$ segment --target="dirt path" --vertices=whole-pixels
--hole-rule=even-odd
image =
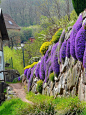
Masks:
[[[21,83],[17,83],[13,84],[10,84],[8,85],[12,87],[14,92],[16,92],[16,96],[19,97],[22,101],[32,104],[34,104],[30,101],[29,101],[25,98],[26,96],[24,89]]]

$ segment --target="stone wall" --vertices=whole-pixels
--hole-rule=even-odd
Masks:
[[[85,72],[86,74],[86,69],[83,68],[82,62],[74,60],[75,59],[71,57],[70,59],[66,58],[64,64],[60,64],[60,73],[57,79],[57,77],[54,77],[54,82],[53,82],[48,79],[48,82],[43,84],[43,88],[42,93],[44,95],[52,96],[56,97],[60,95],[61,96],[71,96],[69,95],[73,96],[78,95],[80,100],[82,100],[86,101],[86,79]],[[37,94],[38,93],[36,89],[37,83],[38,79],[39,80],[36,76],[35,78],[35,73],[34,76],[31,87],[31,91]]]

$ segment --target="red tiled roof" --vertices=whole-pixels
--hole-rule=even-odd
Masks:
[[[21,29],[15,22],[8,14],[3,14],[6,26],[7,29],[13,29],[20,30]]]

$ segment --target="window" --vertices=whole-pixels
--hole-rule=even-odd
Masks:
[[[12,25],[13,23],[11,21],[7,21],[10,22],[8,23]]]

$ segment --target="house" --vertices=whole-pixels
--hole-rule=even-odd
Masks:
[[[34,42],[35,38],[34,37],[30,37],[29,40],[32,42]]]
[[[15,22],[8,14],[3,14],[6,26],[7,30],[13,30],[20,31],[21,29]]]
[[[15,22],[12,18],[10,18],[12,17],[7,14],[3,14],[6,26],[9,36],[10,40],[9,41],[9,45],[13,45],[14,47],[14,44],[20,44],[21,42],[20,36],[18,35],[15,36],[14,32],[19,33],[19,32],[21,29]],[[10,34],[9,33],[11,33],[11,37]],[[13,34],[12,35],[12,33],[13,33]]]

